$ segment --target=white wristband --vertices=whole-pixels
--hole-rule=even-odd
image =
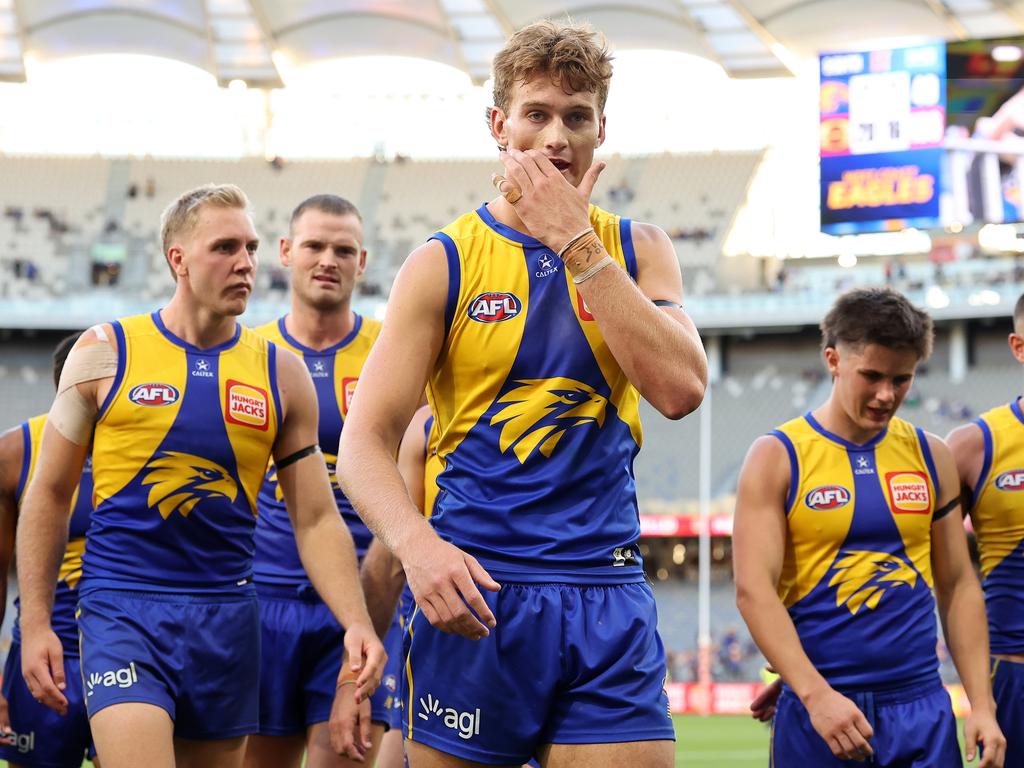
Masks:
[[[578,285],[588,280],[600,271],[609,266],[615,264],[615,262],[610,255],[605,255],[602,259],[578,276],[573,277],[573,283]]]

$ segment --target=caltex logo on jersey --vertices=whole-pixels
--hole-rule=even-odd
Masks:
[[[1007,491],[1020,491],[1024,490],[1024,469],[1015,469],[1001,473],[995,480],[995,485],[997,489]]]
[[[469,303],[468,315],[472,320],[483,323],[494,323],[511,319],[519,315],[522,309],[521,301],[513,294],[504,292],[490,292],[480,294]]]
[[[851,500],[851,494],[846,488],[836,485],[828,485],[815,488],[806,495],[805,502],[808,507],[821,511],[833,510],[845,506]]]
[[[891,500],[893,512],[908,514],[928,514],[931,509],[931,499],[926,476],[922,472],[905,471],[886,473],[886,482]]]
[[[160,383],[147,383],[138,385],[132,388],[128,395],[129,400],[137,405],[150,406],[160,406],[169,405],[177,402],[180,396],[179,391],[171,385]]]

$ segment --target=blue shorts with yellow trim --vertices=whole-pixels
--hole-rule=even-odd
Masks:
[[[9,743],[0,744],[0,759],[28,768],[79,768],[87,755],[90,759],[96,755],[84,702],[79,660],[77,656],[64,655],[64,666],[66,687],[63,692],[68,701],[68,713],[63,717],[48,707],[36,701],[29,691],[22,676],[21,667],[20,642],[13,642],[4,667],[2,692],[8,703],[11,726],[14,733]]]
[[[860,709],[873,728],[874,735],[870,742],[875,754],[868,762],[842,760],[834,756],[827,743],[815,730],[801,701],[788,687],[784,687],[778,702],[772,729],[771,764],[774,768],[793,768],[873,765],[888,768],[962,768],[962,762],[951,701],[938,678],[933,682],[885,691],[852,693],[844,692]]]
[[[1007,740],[1007,745],[1004,768],[1024,768],[1024,664],[992,659],[992,681],[993,693],[997,707],[996,715],[1000,727]]]
[[[657,619],[653,594],[645,583],[617,585],[504,584],[499,593],[482,593],[498,623],[487,639],[474,641],[434,629],[419,610],[414,612],[406,639],[407,655],[403,725],[406,738],[458,757],[489,764],[522,765],[544,744],[581,744],[675,739],[665,688],[666,668],[664,650],[656,629]]]
[[[202,740],[231,738],[257,732],[260,646],[258,602],[251,584],[235,593],[197,594],[141,592],[116,589],[96,589],[80,596],[78,617],[86,704],[90,717],[106,707],[119,703],[140,702],[152,704],[166,710],[174,722],[175,736]]]
[[[311,724],[329,721],[344,647],[344,630],[311,586],[306,585],[298,587],[258,584],[257,591],[259,596],[262,656],[260,676],[259,733],[266,736],[280,736],[304,733]],[[400,701],[397,691],[397,673],[400,666],[400,633],[396,621],[384,640],[389,659],[381,684],[371,699],[372,720],[397,729],[400,719]]]

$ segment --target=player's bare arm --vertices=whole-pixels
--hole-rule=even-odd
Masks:
[[[439,538],[411,499],[394,458],[407,425],[421,401],[427,378],[440,352],[444,329],[444,311],[447,294],[447,267],[443,245],[432,240],[412,253],[395,279],[382,332],[365,363],[339,445],[338,477],[341,487],[371,531],[401,560],[418,605],[434,627],[473,638],[485,637],[496,622],[478,590],[477,584],[496,591],[499,587],[474,558]]]
[[[389,628],[405,582],[405,576],[400,560],[377,539],[373,539],[361,566],[361,576],[364,592],[367,596],[375,629],[382,638]],[[423,407],[416,411],[402,439],[398,454],[397,465],[410,497],[422,514],[424,491],[424,429],[426,421],[430,414],[429,408]]]
[[[961,491],[962,515],[969,515],[974,489],[980,476],[984,459],[984,438],[981,428],[973,422],[956,428],[949,433],[946,442],[953,456],[958,474]]]
[[[365,698],[379,685],[386,656],[382,645],[374,632],[359,583],[357,560],[351,535],[338,513],[324,459],[318,449],[290,462],[286,460],[317,444],[318,409],[314,386],[304,365],[292,352],[278,348],[278,372],[284,415],[273,453],[278,466],[278,479],[293,526],[301,560],[316,590],[346,631],[345,642],[349,669],[359,672],[355,690],[357,700]]]
[[[983,595],[969,557],[959,504],[933,524],[931,560],[937,606],[946,641],[971,705],[971,714],[963,727],[968,760],[973,760],[979,742],[984,748],[980,766],[1002,766],[1006,741],[997,724],[989,674],[989,640]],[[957,503],[960,495],[960,480],[953,454],[941,440],[933,435],[927,435],[939,478],[940,497],[936,505],[937,510]]]
[[[655,225],[634,223],[632,229],[638,269],[636,284],[622,269],[607,269],[611,259],[598,237],[592,233],[574,241],[589,225],[589,198],[604,164],[598,161],[587,171],[578,187],[573,187],[540,150],[509,150],[501,156],[509,177],[523,190],[514,208],[531,233],[557,253],[573,240],[563,256],[566,266],[579,282],[577,286],[617,362],[643,397],[664,415],[677,420],[696,409],[702,400],[707,381],[707,359],[695,326],[681,307],[683,288],[678,262],[669,237]],[[653,300],[667,301],[680,306],[655,306]]]
[[[57,393],[43,432],[36,471],[24,495],[18,526],[16,543],[21,604],[22,670],[29,689],[38,700],[62,714],[66,713],[67,701],[61,691],[65,686],[62,645],[50,625],[56,580],[68,533],[68,511],[84,465],[100,405],[109,390],[118,363],[112,328],[106,324],[85,332],[71,351],[64,366]]]
[[[739,477],[733,535],[733,555],[738,607],[758,647],[805,706],[815,729],[838,758],[861,760],[873,754],[868,740],[874,734],[870,724],[852,701],[833,689],[815,668],[803,649],[792,621],[776,590],[782,571],[787,533],[785,504],[788,491],[790,470],[785,448],[775,437],[765,436],[755,441],[747,455]]]

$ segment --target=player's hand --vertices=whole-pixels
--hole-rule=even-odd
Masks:
[[[337,687],[331,710],[329,721],[329,729],[331,746],[337,754],[345,756],[357,762],[364,762],[366,754],[372,748],[371,733],[371,703],[368,697],[358,701],[352,694],[353,682],[347,682]]]
[[[848,760],[863,761],[873,754],[873,750],[868,741],[873,735],[873,729],[857,706],[848,698],[831,688],[826,686],[808,696],[804,703],[816,732],[824,739],[836,757]]]
[[[776,710],[776,704],[781,693],[782,685],[781,679],[777,679],[763,689],[759,695],[750,703],[750,708],[753,718],[761,722],[768,722],[774,717]]]
[[[999,727],[994,715],[991,711],[974,710],[964,723],[965,754],[968,761],[974,761],[979,743],[983,746],[982,753],[978,768],[1003,768],[1006,749],[1006,739]]]
[[[476,585],[495,592],[501,587],[474,558],[434,534],[418,542],[405,558],[404,564],[409,586],[420,609],[431,625],[443,631],[476,640],[488,637],[490,628],[496,627],[496,620]]]
[[[374,693],[381,683],[387,658],[387,653],[369,621],[362,623],[354,623],[345,628],[344,641],[346,660],[339,675],[339,684],[343,679],[355,677],[354,700],[361,702],[368,699]]]
[[[63,649],[59,639],[49,625],[35,629],[22,625],[22,673],[29,691],[36,700],[62,715],[66,715],[69,703],[63,693],[66,687],[63,659]]]
[[[499,154],[505,169],[505,177],[517,186],[522,195],[514,204],[517,213],[532,235],[557,253],[572,238],[590,225],[589,214],[589,203],[592,190],[605,166],[604,161],[597,161],[587,170],[577,187],[573,186],[540,150],[531,149],[524,151],[511,148]],[[508,184],[502,184],[501,191],[509,198]]]

